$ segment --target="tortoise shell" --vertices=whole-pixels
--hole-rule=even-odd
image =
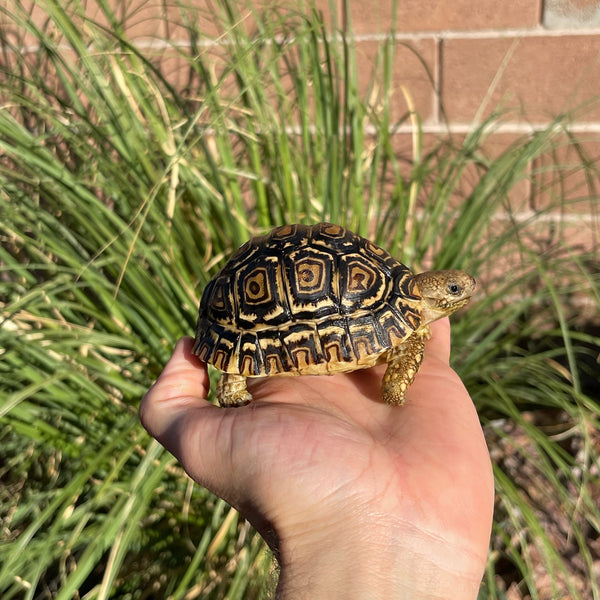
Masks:
[[[402,343],[421,326],[421,299],[411,271],[378,246],[342,227],[328,223],[312,225],[287,225],[273,229],[269,234],[251,239],[239,248],[206,287],[201,300],[193,353],[223,372],[251,377],[286,374],[322,374],[355,370],[371,366],[384,360],[388,350]]]

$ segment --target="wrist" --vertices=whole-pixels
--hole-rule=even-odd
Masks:
[[[325,600],[426,600],[473,600],[477,598],[484,566],[479,558],[467,548],[457,546],[457,540],[450,540],[427,534],[403,522],[402,524],[373,528],[359,532],[348,529],[341,533],[323,530],[317,534],[282,544],[280,555],[280,576],[276,600]]]

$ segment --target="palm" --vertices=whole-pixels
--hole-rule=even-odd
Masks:
[[[474,408],[460,380],[447,365],[447,348],[434,345],[435,335],[448,336],[447,324],[438,324],[421,370],[407,396],[405,407],[389,407],[378,400],[384,366],[333,377],[272,378],[250,382],[255,401],[245,408],[220,409],[191,396],[186,399],[186,420],[171,417],[170,425],[154,433],[179,458],[192,477],[239,508],[253,522],[273,546],[302,536],[307,523],[326,524],[358,509],[366,514],[394,515],[411,530],[433,539],[442,538],[461,547],[453,550],[485,554],[489,532],[490,495],[491,479],[487,452]],[[205,371],[194,366],[197,390],[207,383]],[[195,377],[188,365],[188,377]]]

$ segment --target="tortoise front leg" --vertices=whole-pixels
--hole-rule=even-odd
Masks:
[[[424,345],[423,336],[415,334],[406,340],[403,344],[388,351],[387,356],[388,367],[384,375],[382,385],[382,398],[388,405],[399,406],[403,404],[405,400],[405,394],[407,390],[412,383],[417,373],[423,358]]]
[[[245,376],[237,374],[223,373],[217,384],[216,393],[219,404],[223,407],[238,407],[243,406],[252,401],[252,396],[247,389],[246,380]]]

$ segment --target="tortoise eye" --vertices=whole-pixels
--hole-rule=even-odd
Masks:
[[[448,289],[449,292],[453,295],[459,295],[462,291],[460,286],[459,285],[454,283],[455,284],[449,284]]]

